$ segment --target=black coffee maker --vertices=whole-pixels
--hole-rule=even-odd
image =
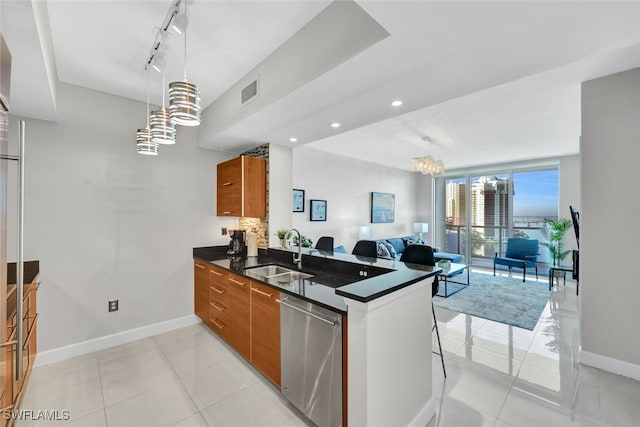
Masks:
[[[227,253],[229,256],[234,257],[247,256],[247,249],[245,235],[245,230],[234,230],[231,235],[231,239]]]

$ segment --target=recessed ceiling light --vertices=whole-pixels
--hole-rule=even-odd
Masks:
[[[289,141],[292,142],[297,142],[298,140],[297,138],[293,137],[289,138]]]
[[[333,122],[332,124],[331,122],[331,127],[334,128],[338,128],[342,125],[341,124],[337,122]]]
[[[394,107],[398,107],[402,105],[404,103],[400,100],[396,100],[392,101],[391,105]]]

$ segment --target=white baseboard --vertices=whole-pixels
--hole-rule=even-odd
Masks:
[[[640,365],[638,365],[616,359],[606,356],[582,350],[580,352],[580,363],[613,373],[631,378],[640,381]]]
[[[186,316],[133,329],[85,341],[38,353],[34,362],[34,367],[43,366],[77,356],[98,351],[144,338],[200,323],[201,321],[197,316],[193,315]]]
[[[422,427],[426,426],[429,422],[436,414],[436,400],[433,396],[432,398],[428,400],[411,422],[410,421],[409,427],[419,426]]]

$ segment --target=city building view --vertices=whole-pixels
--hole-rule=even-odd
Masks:
[[[543,170],[462,177],[445,180],[446,251],[465,254],[467,242],[466,236],[470,234],[470,253],[474,264],[482,263],[482,259],[492,259],[496,252],[503,252],[509,237],[538,239],[542,244],[546,239],[544,231],[545,221],[558,219],[558,169]],[[549,261],[548,249],[541,245],[539,261],[544,263]]]

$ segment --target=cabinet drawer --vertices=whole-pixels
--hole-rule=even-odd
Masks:
[[[229,320],[228,316],[229,312],[229,306],[220,300],[211,298],[209,310],[210,310],[210,318],[218,318],[226,322],[230,321]]]
[[[226,304],[229,298],[229,294],[228,291],[227,286],[220,284],[211,284],[209,291],[209,296],[208,294],[210,300],[217,300]]]
[[[219,335],[224,338],[227,331],[226,328],[226,322],[223,320],[218,316],[212,316],[210,317],[210,321],[209,323],[213,330]]]
[[[209,276],[210,284],[213,285],[213,284],[226,285],[227,283],[227,275],[226,271],[220,268],[216,267],[210,266],[209,271]]]
[[[229,290],[232,294],[244,294],[248,295],[250,286],[249,283],[250,282],[247,278],[230,273],[227,274],[226,279],[227,286]]]

